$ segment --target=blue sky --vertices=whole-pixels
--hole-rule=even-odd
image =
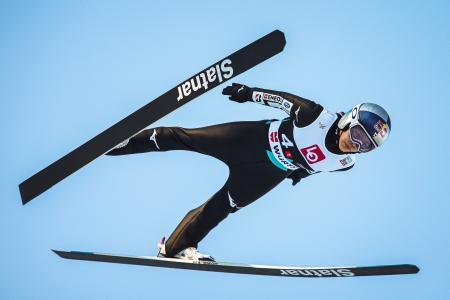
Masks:
[[[194,1],[182,3],[163,1],[3,1],[0,5],[0,100],[1,163],[0,184],[0,262],[1,266],[0,299],[145,299],[158,297],[192,299],[212,298],[219,299],[271,299],[308,297],[342,299],[449,299],[448,274],[450,263],[448,180],[449,154],[448,132],[450,61],[450,5],[445,1],[274,1]],[[286,91],[314,100],[333,111],[345,111],[362,100],[379,103],[389,111],[392,119],[392,136],[381,149],[359,157],[356,167],[346,173],[314,175],[294,187],[287,180],[255,203],[227,219],[204,240],[199,249],[223,261],[263,264],[309,266],[414,263],[423,269],[418,275],[343,279],[296,279],[210,273],[62,260],[54,255],[49,249],[80,250],[153,256],[160,237],[168,235],[187,211],[208,199],[223,183],[227,176],[226,167],[219,161],[194,153],[176,152],[119,157],[101,157],[27,205],[22,207],[17,184],[153,99],[214,62],[274,29],[282,30],[288,40],[283,53],[234,79],[247,85]],[[221,96],[221,85],[154,124],[160,126],[198,127],[222,122],[284,117],[284,112],[250,103],[237,104]]]

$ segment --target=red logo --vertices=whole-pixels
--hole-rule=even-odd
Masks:
[[[303,148],[300,150],[302,154],[309,164],[313,164],[323,160],[325,159],[325,156],[317,144],[311,146],[304,148]]]
[[[387,134],[387,124],[382,121],[383,120],[378,120],[378,122],[373,126],[375,130],[375,134],[372,136],[374,137],[378,134],[380,134],[382,138],[383,137]]]
[[[285,152],[285,157],[292,159],[290,158],[292,158],[292,154],[291,151],[287,150],[285,150],[284,154]]]
[[[270,141],[273,142],[279,142],[278,136],[278,132],[271,132],[269,136],[270,136]]]

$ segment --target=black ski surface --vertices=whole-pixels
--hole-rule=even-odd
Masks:
[[[100,156],[106,153],[120,143],[138,133],[151,124],[192,100],[228,80],[248,70],[262,62],[279,53],[284,49],[286,42],[283,32],[276,30],[246,46],[198,73],[144,106],[61,158],[23,182],[19,186],[23,205],[27,203],[59,182]]]
[[[126,256],[91,252],[65,251],[53,250],[59,256],[66,259],[103,262],[133,265],[151,266],[158,267],[195,270],[202,271],[233,273],[256,275],[292,277],[320,278],[333,277],[344,277],[367,276],[412,274],[418,274],[419,270],[418,266],[407,264],[358,267],[353,266],[347,267],[299,267],[275,266],[227,263],[219,262],[215,263],[207,262],[199,263],[186,261],[182,261],[178,259],[153,257],[149,256]]]

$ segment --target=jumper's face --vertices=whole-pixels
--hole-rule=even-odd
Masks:
[[[350,130],[348,129],[346,130],[341,132],[339,139],[339,148],[342,152],[347,153],[351,153],[358,152],[359,146],[351,141],[350,136]]]

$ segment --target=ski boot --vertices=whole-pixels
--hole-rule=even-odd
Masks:
[[[165,245],[165,237],[163,237],[161,243],[158,244],[158,249],[159,249],[157,257],[170,258],[175,258],[183,260],[193,261],[198,263],[201,262],[206,262],[215,263],[215,261],[213,257],[209,255],[200,253],[195,247],[189,247],[179,252],[172,257],[170,257],[166,256]]]

